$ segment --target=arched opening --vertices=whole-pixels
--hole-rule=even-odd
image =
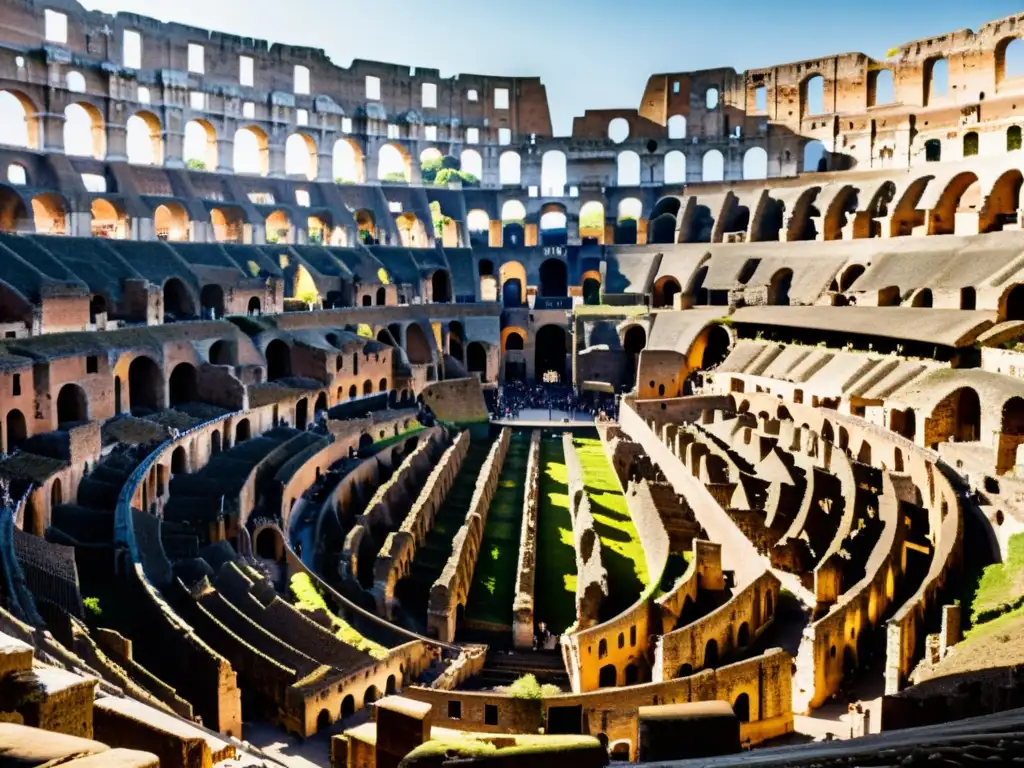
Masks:
[[[126,153],[129,163],[141,165],[149,165],[158,166],[163,164],[163,132],[159,119],[152,113],[143,111],[129,117],[125,124],[126,134]]]
[[[612,687],[616,687],[617,679],[617,671],[614,665],[609,664],[601,667],[599,671],[599,687],[603,688]]]
[[[259,530],[255,538],[255,548],[257,557],[267,560],[276,561],[280,555],[278,555],[280,544],[280,534],[275,528],[267,526]]]
[[[639,186],[641,182],[641,167],[639,155],[635,152],[631,151],[624,151],[619,154],[617,160],[617,185],[621,187],[628,187]]]
[[[925,288],[916,292],[912,300],[912,307],[921,308],[931,308],[933,304],[932,290]]]
[[[160,410],[163,406],[163,397],[162,374],[158,365],[149,357],[141,356],[135,358],[130,364],[128,373],[129,395],[129,409],[133,414],[140,409],[144,412]]]
[[[625,685],[629,686],[637,684],[639,681],[639,670],[635,664],[630,664],[624,669]]]
[[[436,270],[431,277],[431,289],[433,302],[438,303],[450,303],[452,299],[450,278],[447,270]]]
[[[517,332],[511,332],[506,335],[505,340],[505,351],[522,351],[524,348],[524,337]]]
[[[824,95],[824,78],[820,75],[815,74],[807,78],[803,83],[802,104],[802,109],[801,113],[803,116],[820,115],[825,113]]]
[[[517,248],[525,246],[525,224],[526,210],[524,205],[519,200],[509,200],[504,203],[502,209],[502,245],[507,248]]]
[[[894,76],[892,70],[888,69],[873,70],[869,75],[869,91],[868,106],[875,106],[893,103],[895,100],[895,95]]]
[[[1024,320],[1024,284],[1017,284],[1010,287],[1003,295],[1000,302],[1000,316],[1003,321],[1009,321]]]
[[[212,226],[216,242],[242,243],[244,239],[244,230],[246,222],[242,215],[241,210],[235,207],[213,208],[210,212],[210,222]]]
[[[38,148],[39,144],[37,115],[39,111],[31,101],[25,95],[18,92],[3,90],[0,94],[0,138],[0,144],[17,147]]]
[[[482,157],[479,152],[473,149],[466,149],[461,152],[459,159],[460,169],[463,173],[473,177],[474,179],[479,180],[483,177],[483,162]]]
[[[33,220],[36,233],[40,234],[61,235],[66,234],[67,220],[67,211],[63,199],[55,193],[43,193],[31,198],[31,204]]]
[[[388,383],[386,378],[381,378],[378,383],[378,392],[386,392],[388,389]]]
[[[259,297],[251,297],[247,305],[247,313],[250,315],[259,315],[261,312],[261,303]]]
[[[717,640],[711,639],[707,641],[705,648],[703,666],[707,668],[712,668],[717,666],[719,658],[719,652]]]
[[[501,284],[502,300],[505,307],[513,308],[522,306],[525,298],[526,273],[523,265],[518,262],[508,262],[500,266],[499,275]]]
[[[535,371],[536,380],[541,381],[544,375],[553,372],[557,375],[559,382],[565,382],[565,376],[566,356],[568,349],[565,329],[555,325],[546,325],[539,330],[536,338]]]
[[[355,713],[355,701],[353,696],[350,694],[344,697],[341,708],[341,718],[347,718],[351,716]]]
[[[702,180],[706,182],[720,181],[724,180],[724,157],[720,151],[712,149],[703,155],[702,162]]]
[[[946,97],[949,91],[949,74],[948,61],[942,57],[929,59],[925,62],[924,71],[925,106],[930,106],[934,100]]]
[[[389,675],[386,682],[385,695],[394,695],[396,691],[396,679],[394,675]]]
[[[981,439],[981,411],[979,395],[972,387],[962,387],[953,392],[936,405],[931,417],[926,421],[926,444],[936,450],[939,443],[950,439],[959,442],[972,442]]]
[[[266,349],[265,355],[267,363],[267,381],[273,381],[285,378],[291,376],[291,362],[290,349],[286,343],[278,338],[270,342]]]
[[[646,330],[642,326],[634,325],[627,329],[623,337],[623,348],[627,357],[630,374],[629,383],[635,383],[640,353],[646,348],[647,338]]]
[[[626,140],[629,136],[630,132],[630,127],[628,121],[620,117],[612,119],[609,123],[607,134],[609,139],[614,143],[619,144]]]
[[[1020,150],[1022,147],[1022,131],[1021,127],[1015,125],[1008,128],[1006,132],[1006,149],[1008,152]]]
[[[926,162],[941,162],[942,148],[941,141],[937,139],[931,139],[926,141],[924,146],[925,152],[925,158]]]
[[[378,156],[377,178],[381,181],[387,183],[408,183],[410,179],[411,163],[409,156],[395,144],[388,143],[381,146]]]
[[[319,731],[329,728],[331,724],[331,719],[330,714],[325,708],[319,712],[317,718],[316,729]]]
[[[677,278],[666,276],[657,280],[654,285],[652,298],[654,308],[674,308],[675,297],[681,293],[681,286]]]
[[[224,293],[222,287],[218,284],[211,283],[202,288],[200,296],[200,302],[203,309],[203,315],[214,319],[222,317],[225,313]]]
[[[743,165],[743,178],[746,180],[766,179],[768,170],[768,156],[766,150],[761,147],[752,147],[744,154]]]
[[[363,396],[373,394],[373,382],[368,379],[363,382]]]
[[[619,202],[615,234],[615,244],[637,244],[639,240],[639,224],[643,211],[643,203],[637,198],[627,198]]]
[[[285,244],[291,243],[292,239],[292,229],[290,220],[286,212],[280,209],[272,212],[264,220],[266,240],[268,244],[276,244],[280,243]]]
[[[317,151],[315,143],[311,137],[301,132],[297,132],[290,135],[285,142],[285,171],[288,176],[314,180],[317,175]]]
[[[665,184],[684,184],[686,181],[686,157],[680,150],[673,150],[666,154],[664,160],[663,176]]]
[[[171,471],[172,475],[187,473],[187,455],[184,446],[179,446],[172,452],[171,463]]]
[[[157,237],[161,240],[176,242],[189,241],[189,218],[183,205],[176,203],[167,203],[158,206],[154,211],[153,221]]]
[[[363,699],[363,706],[364,708],[368,707],[378,700],[379,696],[378,689],[374,686],[370,685],[365,691]]]
[[[670,140],[685,139],[687,135],[687,121],[685,116],[681,115],[671,115],[667,122],[668,137]]]
[[[803,159],[802,172],[807,173],[824,172],[828,170],[828,165],[827,156],[824,144],[820,141],[816,140],[812,140],[805,145],[803,151]]]
[[[793,278],[793,271],[787,268],[778,270],[772,277],[770,282],[768,296],[768,303],[771,305],[788,306],[790,303],[789,293]]]
[[[736,699],[733,704],[733,710],[736,717],[742,723],[750,722],[750,705],[748,693],[741,693]]]
[[[90,157],[101,161],[106,153],[106,137],[103,116],[97,108],[88,103],[74,103],[67,106],[64,112],[65,119],[63,131],[64,151],[66,155]]]
[[[865,271],[865,266],[858,264],[853,264],[846,268],[841,274],[839,281],[839,290],[844,292],[850,290],[856,281]]]
[[[342,184],[363,183],[365,179],[365,169],[364,156],[360,147],[351,139],[341,138],[335,142],[332,152],[332,175],[336,183]]]
[[[502,153],[499,159],[499,183],[502,185],[512,185],[519,186],[521,183],[521,159],[519,153],[512,151],[507,151]]]
[[[179,363],[172,371],[169,382],[169,399],[171,407],[198,401],[198,379],[195,367],[189,363]]]
[[[736,646],[741,649],[748,647],[750,640],[750,630],[747,622],[743,622],[738,628],[736,638]]]
[[[247,441],[251,438],[251,427],[249,419],[246,418],[239,421],[236,426],[235,431],[235,444]]]
[[[196,171],[212,171],[218,169],[218,150],[216,130],[211,123],[203,120],[191,120],[185,125],[183,144],[183,159],[188,169]]]
[[[419,323],[413,323],[408,326],[406,333],[406,352],[410,363],[416,365],[428,364],[432,362],[433,358],[430,345],[426,335],[423,329]]]
[[[308,410],[309,406],[307,398],[303,398],[298,400],[295,407],[295,427],[301,430],[305,430],[308,424]]]
[[[582,295],[584,304],[589,305],[599,305],[601,302],[601,282],[599,274],[589,273],[583,277],[582,286]]]
[[[57,422],[60,429],[70,425],[88,420],[88,406],[85,391],[80,385],[69,383],[62,386],[59,392],[57,400]]]
[[[194,317],[195,311],[192,296],[183,282],[178,278],[169,278],[163,286],[163,297],[164,319],[166,323]]]
[[[486,381],[487,354],[484,345],[479,342],[471,342],[467,348],[467,369],[472,374],[477,373],[481,374],[481,380]]]
[[[593,240],[600,244],[605,244],[605,210],[603,204],[598,201],[590,201],[581,206],[578,219],[578,227],[581,240],[585,241],[589,239]]]
[[[269,172],[269,144],[267,136],[261,129],[255,126],[249,126],[238,129],[234,135],[233,160],[233,169],[235,173],[259,175],[266,176]]]
[[[700,369],[709,370],[723,362],[729,354],[731,343],[729,332],[722,325],[712,325],[707,332],[707,340],[700,361]]]
[[[556,150],[544,152],[542,158],[541,181],[541,197],[560,197],[564,195],[564,188],[567,182],[567,163],[566,156],[563,152]]]
[[[976,156],[979,151],[979,134],[975,131],[969,131],[963,135],[962,142],[962,148],[963,156],[966,157]]]
[[[567,262],[557,259],[548,259],[542,263],[539,271],[540,278],[539,295],[545,297],[565,297],[568,292]]]
[[[18,409],[13,409],[7,413],[5,422],[7,441],[6,452],[10,453],[21,447],[27,438],[27,427],[25,418],[22,412]]]
[[[101,237],[113,239],[125,239],[127,228],[127,217],[116,208],[110,201],[100,198],[95,198],[91,204],[91,233],[93,237]]]
[[[406,212],[396,217],[396,225],[402,246],[409,248],[419,248],[428,247],[429,243],[427,227],[413,212]]]
[[[555,245],[568,245],[568,219],[562,207],[546,208],[542,213],[539,222],[541,244],[546,246]]]
[[[114,383],[115,413],[115,415],[122,413],[122,404],[121,381],[120,376],[115,376]]]

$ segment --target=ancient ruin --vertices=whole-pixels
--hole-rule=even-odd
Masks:
[[[139,766],[285,765],[298,744],[324,766],[561,765],[698,758],[729,766],[740,750],[761,749],[765,765],[913,764],[921,755],[953,765],[1024,758],[1024,709],[1018,669],[1024,654],[1024,271],[1022,129],[1024,14],[893,48],[884,61],[854,53],[739,72],[724,68],[651,75],[636,108],[587,111],[556,137],[541,79],[458,74],[363,60],[340,68],[321,51],[143,18],[87,11],[75,1],[0,0],[0,750],[27,765]]]

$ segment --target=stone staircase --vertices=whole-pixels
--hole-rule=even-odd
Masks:
[[[511,653],[490,650],[481,673],[470,681],[473,687],[484,689],[510,685],[518,679],[528,674],[533,674],[539,683],[555,685],[567,692],[571,690],[569,679],[565,669],[562,657],[559,651],[530,651],[519,653]]]

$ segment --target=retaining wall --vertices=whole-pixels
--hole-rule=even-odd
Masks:
[[[534,634],[534,598],[537,546],[537,524],[539,501],[540,448],[542,431],[536,428],[531,434],[526,473],[516,585],[516,595],[513,607],[513,642],[516,650],[529,650],[533,648]]]

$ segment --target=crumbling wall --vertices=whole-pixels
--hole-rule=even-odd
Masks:
[[[525,480],[520,542],[517,571],[516,594],[513,606],[513,642],[516,650],[529,650],[533,647],[534,633],[534,590],[536,570],[537,524],[539,505],[539,485],[541,430],[533,430],[531,435]]]
[[[699,598],[702,591],[720,591],[725,589],[725,580],[722,568],[721,544],[697,539],[692,542],[692,556],[686,571],[677,580],[670,589],[654,601],[660,611],[661,625],[660,634],[666,634],[674,629],[681,616],[685,614],[687,607],[695,604]]]
[[[424,387],[421,394],[423,401],[431,410],[437,419],[443,422],[458,424],[486,423],[489,418],[479,379],[472,377],[463,379],[455,379],[431,383]]]
[[[428,628],[431,635],[443,642],[450,642],[454,638],[457,608],[465,606],[468,596],[491,501],[495,492],[511,439],[511,430],[504,428],[492,446],[477,478],[476,487],[467,512],[466,521],[454,537],[452,544],[452,553],[440,575],[431,588],[428,612]]]
[[[381,548],[374,566],[374,585],[371,591],[376,600],[378,614],[390,618],[393,610],[395,585],[410,573],[417,549],[422,545],[434,524],[437,512],[443,504],[469,451],[471,440],[470,431],[463,431],[442,456],[426,481],[423,488],[402,522],[398,530],[389,534]]]

